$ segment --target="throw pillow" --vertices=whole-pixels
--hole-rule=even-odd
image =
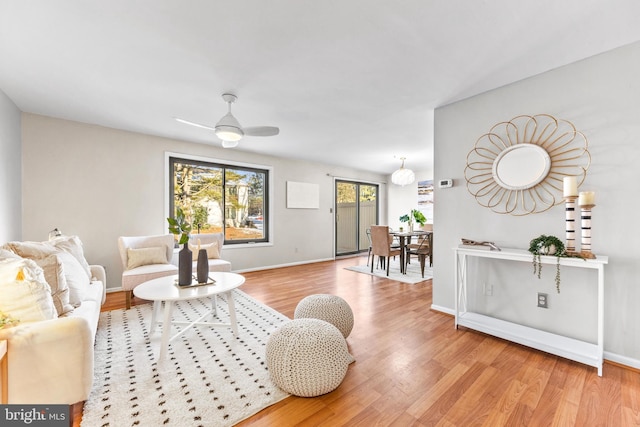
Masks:
[[[70,292],[65,275],[63,263],[61,259],[58,255],[50,255],[45,258],[35,260],[36,263],[42,268],[46,282],[50,285],[54,305],[59,316],[74,310],[74,308],[70,303]]]
[[[60,251],[56,256],[62,264],[62,268],[69,291],[69,303],[74,307],[79,307],[85,297],[90,281],[83,268],[77,259],[69,253]]]
[[[31,322],[54,319],[57,313],[54,306],[50,288],[45,279],[41,268],[31,260],[25,259],[6,258],[0,261],[0,311],[21,322]]]
[[[127,253],[128,262],[127,267],[128,270],[145,265],[158,264],[167,264],[166,249],[165,247],[148,247],[146,248],[136,248],[138,249],[128,248]]]
[[[200,244],[200,249],[206,249],[208,259],[219,259],[220,257],[219,250],[217,242],[213,242],[209,244]],[[189,242],[189,248],[192,252],[194,262],[198,260],[198,245],[194,245]]]
[[[11,258],[18,259],[22,258],[20,256],[9,250],[0,248],[0,259]]]
[[[90,267],[84,256],[83,247],[81,240],[78,236],[61,236],[50,242],[55,248],[69,253],[75,257],[78,261],[87,275],[90,280],[91,278],[91,274]]]
[[[34,259],[43,258],[56,252],[55,247],[47,242],[38,242],[26,241],[22,242],[18,241],[10,242],[2,246],[2,249],[6,249],[24,258]]]

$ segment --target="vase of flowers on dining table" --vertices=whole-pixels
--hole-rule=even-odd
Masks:
[[[410,214],[405,214],[399,217],[400,222],[403,223],[407,222],[409,227],[409,232],[413,232],[414,221],[422,226],[427,222],[426,218],[422,212],[416,209],[412,209]]]

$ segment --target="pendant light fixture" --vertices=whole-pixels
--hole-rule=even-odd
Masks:
[[[404,167],[404,162],[406,159],[405,157],[401,157],[402,163],[401,167],[393,173],[391,179],[392,183],[397,185],[404,186],[413,183],[415,179],[415,175],[413,171]]]

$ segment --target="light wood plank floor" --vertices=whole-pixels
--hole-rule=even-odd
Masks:
[[[366,256],[327,262],[247,273],[242,290],[291,318],[298,302],[308,294],[327,293],[339,295],[349,303],[355,314],[355,326],[348,340],[349,348],[356,360],[349,368],[346,378],[338,389],[326,395],[314,398],[291,397],[262,411],[238,425],[245,426],[473,426],[640,426],[640,372],[606,363],[603,377],[598,377],[596,369],[466,329],[454,330],[453,317],[431,310],[431,281],[410,285],[345,270],[347,266],[366,263]],[[124,307],[123,293],[111,293],[103,309],[108,310]],[[74,405],[73,425],[79,425],[82,405]],[[147,302],[135,300],[136,304]]]

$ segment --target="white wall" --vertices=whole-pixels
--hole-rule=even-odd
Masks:
[[[462,237],[494,241],[500,246],[527,249],[530,240],[542,234],[552,234],[564,240],[564,208],[561,204],[544,213],[520,217],[498,215],[480,206],[467,191],[463,172],[467,155],[477,139],[495,124],[522,114],[546,113],[571,122],[588,137],[592,161],[586,181],[579,189],[596,191],[596,206],[593,211],[593,253],[609,255],[609,264],[605,269],[605,358],[640,367],[640,248],[635,242],[640,233],[635,223],[640,204],[637,196],[640,171],[640,42],[435,110],[435,179],[454,177],[456,184],[452,189],[436,189],[435,214],[438,232],[435,237],[435,262],[433,296],[433,306],[454,309],[454,255],[452,250]],[[477,266],[479,280],[495,280],[497,286],[492,297],[475,294],[473,303],[484,310],[506,318],[532,323],[536,326],[581,337],[594,338],[595,306],[595,278],[563,268],[561,294],[555,292],[553,268],[547,268],[541,280],[534,278],[530,264],[517,267],[503,265]],[[537,291],[549,292],[551,309],[546,310],[535,308]]]
[[[21,133],[21,114],[19,108],[0,90],[0,242],[20,239],[22,234],[21,204],[22,184]]]
[[[334,256],[333,184],[335,176],[377,182],[385,182],[386,176],[322,164],[264,156],[240,151],[134,133],[24,113],[22,138],[24,170],[23,195],[23,239],[28,240],[44,240],[52,228],[58,227],[66,234],[78,234],[83,241],[88,261],[107,266],[108,288],[121,287],[121,267],[117,249],[117,236],[163,234],[167,232],[165,197],[165,152],[183,153],[231,161],[245,162],[273,167],[273,246],[241,248],[224,247],[223,256],[230,261],[236,271],[330,259]],[[320,209],[286,209],[286,180],[320,184]],[[381,207],[386,205],[386,196],[381,194]]]
[[[387,176],[388,186],[388,216],[389,220],[388,225],[392,228],[396,230],[401,226],[407,228],[407,223],[401,223],[398,218],[405,214],[409,214],[412,209],[418,209],[418,182],[428,180],[433,180],[433,172],[432,168],[425,168],[424,170],[416,171],[414,170],[416,178],[413,184],[402,186],[398,186],[391,183],[391,176]]]

